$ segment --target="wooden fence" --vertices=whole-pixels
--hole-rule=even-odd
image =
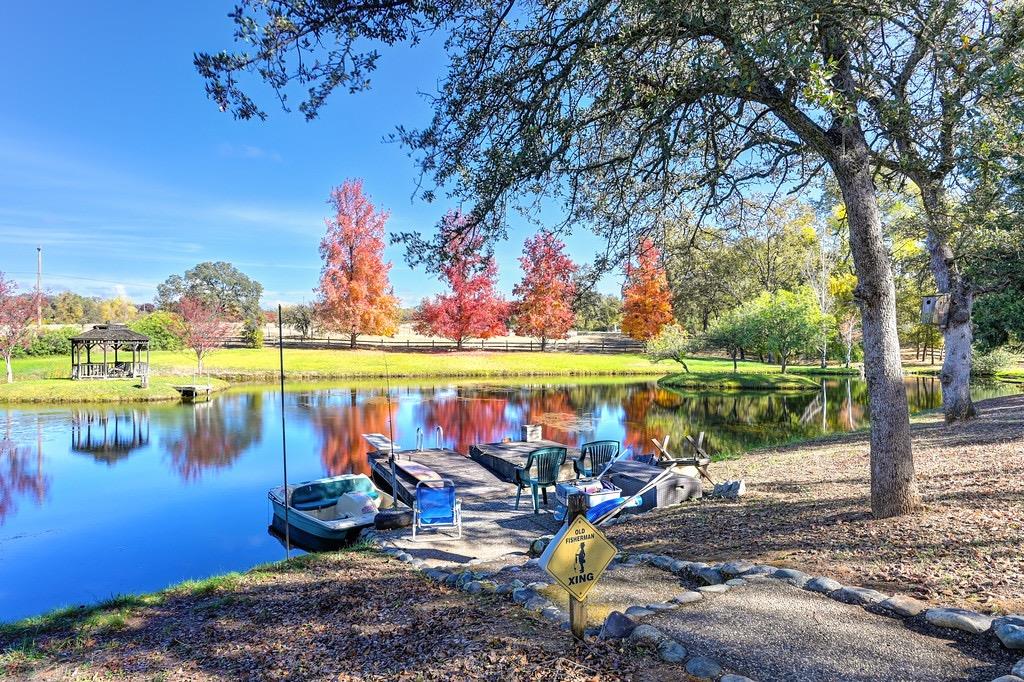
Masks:
[[[548,341],[545,350],[552,352],[590,353],[640,353],[645,350],[642,343],[624,337],[616,336],[612,338],[565,339]],[[447,352],[459,350],[455,342],[442,339],[357,339],[356,349],[365,349],[416,352]],[[468,351],[522,352],[541,351],[541,343],[537,340],[499,338],[466,340],[461,350]],[[349,338],[284,336],[283,345],[288,348],[331,349],[350,349]],[[225,345],[229,347],[244,347],[246,342],[239,336],[229,338]],[[277,346],[278,337],[267,335],[264,343],[269,346]]]

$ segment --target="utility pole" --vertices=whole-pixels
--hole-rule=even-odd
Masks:
[[[41,289],[42,267],[42,247],[37,245],[37,274],[36,291],[37,313],[37,328],[41,329],[42,325],[41,303],[42,301]]]

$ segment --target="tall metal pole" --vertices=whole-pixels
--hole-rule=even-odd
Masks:
[[[36,291],[37,313],[37,328],[41,328],[42,324],[41,305],[42,298],[41,295],[42,258],[42,250],[41,246],[37,246],[37,274]]]
[[[283,480],[284,485],[283,489],[285,516],[285,531],[286,557],[290,558],[290,528],[289,519],[290,497],[288,486],[287,451],[285,409],[285,397],[284,386],[285,382],[283,352],[283,336],[282,305],[278,304],[278,317],[279,337],[278,341],[279,349],[280,402],[281,408]]]

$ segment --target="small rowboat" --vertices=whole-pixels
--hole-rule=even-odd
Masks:
[[[289,503],[286,521],[284,490],[280,485],[267,493],[273,507],[273,529],[283,536],[287,527],[291,541],[299,547],[313,551],[336,549],[355,540],[361,529],[373,526],[379,508],[390,504],[391,498],[379,490],[365,474],[347,474],[289,486]]]

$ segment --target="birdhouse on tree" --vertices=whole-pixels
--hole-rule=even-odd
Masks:
[[[935,294],[922,297],[921,314],[921,324],[938,325],[941,329],[947,325],[949,310],[949,294]]]

